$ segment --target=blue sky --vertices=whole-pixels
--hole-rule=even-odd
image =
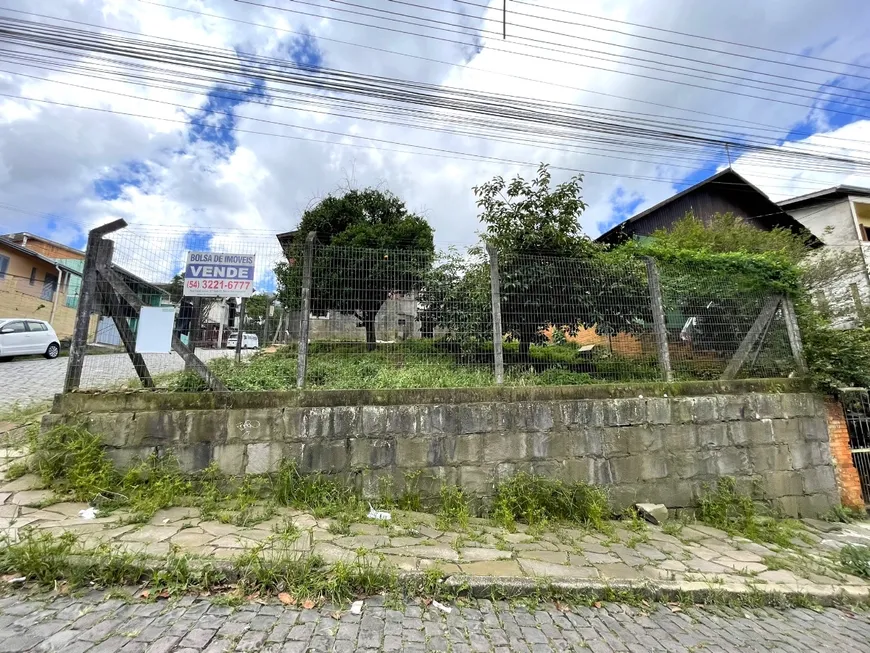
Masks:
[[[204,234],[257,233],[257,238],[294,228],[302,212],[321,196],[352,185],[389,188],[432,223],[438,244],[469,244],[476,239],[478,211],[470,188],[495,176],[533,175],[536,164],[544,160],[567,170],[554,173],[554,183],[583,170],[586,210],[581,223],[591,235],[704,178],[727,163],[724,152],[696,160],[695,169],[567,152],[538,145],[467,138],[318,112],[350,113],[360,97],[348,97],[340,108],[324,103],[313,110],[286,108],[304,102],[311,87],[278,87],[261,76],[263,61],[286,62],[309,71],[326,68],[447,86],[480,94],[508,94],[546,103],[563,103],[716,122],[754,121],[779,128],[765,135],[774,146],[803,139],[805,134],[827,131],[870,152],[870,106],[857,92],[853,108],[820,93],[817,106],[796,107],[584,68],[552,61],[569,55],[519,45],[523,18],[510,16],[507,41],[500,38],[501,2],[491,1],[491,10],[435,0],[430,11],[404,8],[421,26],[403,25],[404,34],[392,20],[349,16],[325,0],[316,8],[287,5],[285,12],[235,3],[208,5],[217,18],[135,3],[110,6],[109,0],[58,0],[53,12],[135,33],[176,38],[236,53],[242,75],[234,77],[241,87],[216,78],[200,95],[142,85],[110,86],[92,78],[20,68],[29,74],[128,93],[133,99],[0,73],[0,85],[10,93],[123,112],[111,114],[0,99],[0,184],[10,191],[4,203],[46,217],[35,224],[14,211],[0,212],[4,232],[30,228],[81,247],[87,227],[119,217],[146,226],[170,225],[196,242]],[[862,0],[845,0],[840,12],[822,11],[814,0],[739,0],[715,8],[689,0],[676,0],[667,16],[651,3],[636,6],[629,17],[618,3],[590,0],[583,12],[841,61],[870,65],[870,33],[853,17],[861,14]],[[771,196],[797,195],[845,180],[804,170],[770,170],[734,152],[738,170]],[[870,82],[854,77],[868,71],[808,59],[809,66],[838,71],[830,76],[795,68],[795,78],[834,85],[834,90],[870,90]],[[650,32],[618,25],[633,37],[577,29],[576,38],[612,39],[614,54],[626,46],[667,49],[639,38]],[[527,163],[528,166],[407,154],[414,144]],[[762,71],[764,63],[679,49],[679,53]],[[422,26],[427,18],[454,22],[454,30],[490,29],[461,36]],[[541,0],[554,8],[533,25],[552,31],[574,28],[543,21],[565,7],[555,0]],[[561,40],[545,31],[548,47],[561,47]],[[180,264],[173,260],[154,274],[168,274]],[[208,246],[232,247],[232,240],[216,238]],[[15,7],[27,11],[27,0],[8,0]],[[870,185],[856,176],[849,183]],[[386,28],[361,27],[363,21]]]

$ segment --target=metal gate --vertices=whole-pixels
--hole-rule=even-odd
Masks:
[[[850,447],[854,464],[858,472],[862,488],[862,494],[866,504],[870,504],[870,394],[867,389],[860,388],[850,389],[842,390],[841,399],[848,427]]]

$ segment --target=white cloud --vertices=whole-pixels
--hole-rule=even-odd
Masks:
[[[76,231],[120,216],[137,225],[187,225],[228,230],[226,246],[252,232],[290,230],[311,202],[344,185],[381,185],[396,193],[433,223],[439,243],[470,243],[479,225],[471,187],[496,175],[533,174],[534,168],[477,160],[461,160],[396,152],[410,147],[311,132],[312,128],[506,159],[585,170],[585,199],[590,205],[582,224],[594,235],[614,214],[613,198],[643,198],[638,209],[667,197],[679,188],[660,181],[633,179],[625,175],[669,180],[686,178],[704,160],[644,162],[651,157],[612,151],[581,153],[548,149],[544,137],[522,144],[471,138],[251,102],[239,105],[235,149],[229,153],[205,141],[191,142],[189,125],[181,123],[192,113],[172,105],[203,106],[205,97],[141,85],[87,78],[0,62],[0,92],[150,116],[141,118],[0,97],[0,202],[38,214],[54,214],[54,225],[0,206],[0,230],[27,228],[70,240]],[[519,95],[547,103],[564,103],[687,118],[690,114],[579,90],[583,89],[726,116],[735,124],[748,120],[782,127],[765,137],[783,137],[791,126],[808,120],[815,130],[828,129],[828,120],[808,109],[549,61],[545,57],[629,70],[585,58],[583,53],[551,53],[518,44],[521,36],[541,37],[553,46],[576,45],[642,57],[626,45],[684,55],[689,51],[638,39],[636,34],[666,35],[520,5],[514,10],[624,30],[619,34],[509,14],[507,42],[495,35],[481,35],[482,50],[466,68],[467,48],[422,37],[367,29],[334,20],[338,18],[385,24],[336,12],[325,3],[321,11],[298,4],[310,17],[223,0],[156,0],[264,26],[260,27],[126,0],[60,0],[42,11],[51,15],[203,45],[286,58],[287,43],[299,36],[277,30],[309,31],[317,37],[326,67],[444,85],[482,93]],[[685,0],[670,3],[667,13],[654,3],[632,5],[598,0],[582,4],[584,12],[795,51],[804,49],[833,60],[849,60],[870,49],[870,35],[854,17],[861,14],[861,0],[847,2],[836,11],[822,11],[813,0],[738,1],[716,6]],[[775,199],[838,183],[870,184],[870,179],[840,177],[804,170],[771,170],[749,156],[738,159],[736,167]],[[869,156],[867,121],[835,129],[830,135],[856,142],[847,152]],[[140,167],[137,185],[118,184],[117,197],[101,200],[93,184],[107,178],[125,179],[131,162]],[[469,16],[461,23],[497,30],[501,16],[501,0],[492,0],[490,9]],[[750,60],[696,52],[699,61],[714,61],[756,70],[786,70]],[[329,38],[451,62],[452,66],[341,44]],[[522,24],[584,37],[586,41],[529,31]],[[794,75],[821,83],[834,76],[799,69]],[[417,15],[448,21],[458,17],[417,11]],[[50,81],[97,87],[117,94],[91,91]],[[27,11],[32,2],[11,0],[10,7]],[[433,6],[456,11],[457,3],[441,0]],[[812,136],[808,143],[831,145],[823,136]],[[393,23],[394,27],[422,33],[428,30]],[[613,46],[592,45],[587,39],[609,40]],[[809,61],[809,65],[834,70],[836,65]],[[152,102],[119,96],[118,92],[159,101]],[[174,261],[153,273],[170,274]],[[695,40],[701,45],[725,49],[729,46]],[[255,119],[300,125],[295,127],[259,122]],[[325,143],[375,145],[372,149]],[[566,4],[550,0],[545,4],[563,9]],[[24,72],[38,79],[15,76],[10,71]],[[455,35],[442,34],[445,39],[467,40]],[[552,146],[569,151],[570,142]],[[556,182],[570,173],[556,172]]]

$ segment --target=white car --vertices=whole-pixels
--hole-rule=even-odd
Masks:
[[[59,338],[50,324],[41,320],[13,318],[0,318],[0,360],[9,360],[16,356],[33,355],[42,355],[50,359],[57,358],[60,353],[60,345]]]
[[[259,348],[259,342],[258,335],[253,333],[244,333],[242,341],[242,349],[255,349]],[[235,349],[237,344],[238,332],[233,332],[229,335],[226,347],[230,349]]]

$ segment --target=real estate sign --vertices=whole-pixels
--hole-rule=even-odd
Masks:
[[[183,296],[230,297],[251,297],[254,290],[255,255],[247,255],[206,252],[189,252],[185,271]]]

